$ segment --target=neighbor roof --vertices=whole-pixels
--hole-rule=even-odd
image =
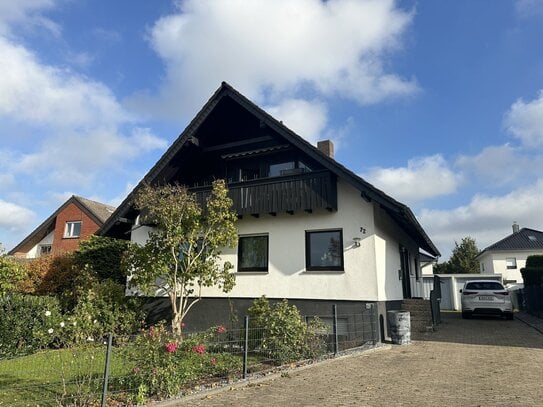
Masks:
[[[72,203],[76,205],[82,210],[100,227],[104,224],[104,222],[115,212],[115,207],[81,197],[73,195],[50,216],[15,247],[7,253],[11,255],[24,250],[26,246],[28,250],[40,241],[51,232],[54,228],[57,215],[66,207]]]
[[[104,224],[97,233],[104,234],[113,226],[115,222],[129,211],[133,195],[145,183],[151,184],[159,174],[179,151],[195,134],[200,126],[210,114],[222,98],[230,97],[281,136],[342,179],[350,184],[360,191],[363,198],[367,200],[373,200],[382,206],[389,214],[417,243],[423,249],[432,255],[439,256],[440,252],[432,242],[407,206],[395,200],[370,184],[354,173],[333,159],[329,157],[253,103],[225,82],[221,85],[186,128],[136,187],[119,206],[113,215]]]
[[[481,256],[484,252],[493,251],[503,251],[526,250],[543,250],[543,232],[536,230],[527,228],[523,228],[518,231],[491,245],[484,249],[478,256]]]

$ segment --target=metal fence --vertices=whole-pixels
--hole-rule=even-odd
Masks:
[[[238,326],[223,326],[213,327],[204,332],[183,333],[183,339],[172,343],[164,329],[153,327],[133,336],[125,337],[107,335],[84,344],[61,349],[49,349],[30,355],[0,359],[0,406],[99,405],[124,405],[137,404],[152,385],[171,393],[170,384],[181,385],[175,395],[232,382],[278,369],[286,364],[303,363],[362,347],[374,347],[379,340],[379,330],[376,304],[369,304],[355,313],[338,313],[336,305],[328,315],[309,315],[303,319],[311,329],[304,330],[302,335],[270,325],[258,326],[247,316]]]

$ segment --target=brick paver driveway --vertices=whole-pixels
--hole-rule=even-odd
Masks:
[[[490,318],[478,318],[463,321],[458,314],[446,314],[438,332],[420,335],[413,344],[405,346],[394,346],[389,350],[384,350],[327,361],[306,369],[290,371],[287,377],[280,377],[248,386],[226,389],[218,393],[193,397],[170,404],[181,406],[399,406],[543,406],[543,334],[517,320],[512,321]]]

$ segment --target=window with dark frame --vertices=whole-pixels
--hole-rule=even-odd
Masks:
[[[52,251],[52,245],[48,244],[43,244],[39,246],[40,249],[39,256],[43,256],[50,255]]]
[[[238,243],[238,266],[237,270],[240,272],[268,272],[268,242],[269,240],[268,235],[252,235],[250,236],[240,236]]]
[[[510,257],[512,258],[506,258],[506,268],[509,269],[515,269],[517,268],[516,259],[515,257]]]
[[[342,229],[334,230],[306,231],[306,270],[311,271],[344,271],[343,244]]]
[[[81,221],[70,221],[66,223],[64,235],[65,238],[75,238],[80,236],[81,228]]]

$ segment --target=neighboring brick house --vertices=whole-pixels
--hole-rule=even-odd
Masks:
[[[114,211],[114,207],[73,195],[46,220],[9,252],[12,256],[23,258],[36,258],[43,255],[56,254],[75,251],[79,247],[79,242],[94,234],[101,227]]]
[[[520,229],[518,223],[513,224],[513,233],[499,241],[485,248],[476,258],[480,264],[480,269],[481,273],[488,273],[501,274],[505,284],[521,284],[523,281],[520,270],[525,267],[527,257],[533,255],[543,255],[543,232],[537,230],[526,228]]]

